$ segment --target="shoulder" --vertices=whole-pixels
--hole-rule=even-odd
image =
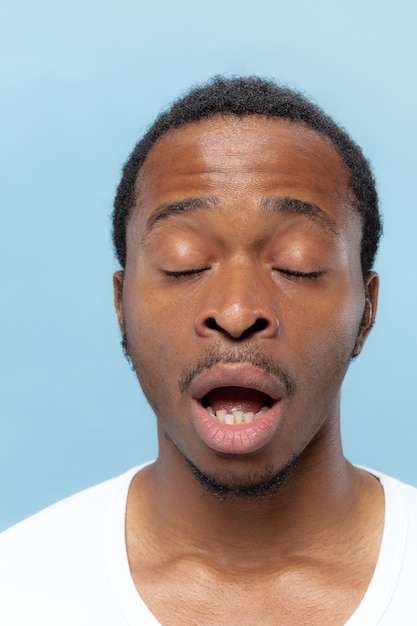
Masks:
[[[84,623],[75,618],[76,605],[85,608],[87,590],[93,599],[96,590],[106,588],[106,543],[111,532],[121,536],[119,541],[123,542],[123,528],[127,494],[131,480],[140,468],[133,468],[129,472],[78,493],[55,504],[14,526],[0,534],[0,624],[7,617],[7,623],[14,624],[26,623],[25,619],[30,613],[43,616],[35,624],[68,623],[57,619],[60,609],[73,599],[70,614],[75,621],[71,623]]]
[[[403,482],[393,477],[372,469],[364,468],[364,469],[378,478],[383,486],[386,497],[386,504],[394,506],[395,503],[400,503],[407,514],[413,516],[417,515],[417,488],[409,484]]]
[[[23,541],[32,543],[34,539],[41,540],[43,536],[49,543],[65,535],[67,537],[78,532],[82,528],[90,528],[103,518],[103,514],[111,499],[121,492],[128,489],[134,470],[131,470],[125,474],[86,489],[64,499],[50,506],[0,533],[0,552],[2,556],[16,544],[21,545]]]
[[[417,575],[417,488],[391,477],[382,475],[381,481],[384,487],[386,495],[386,506],[394,510],[398,516],[400,528],[396,532],[403,532],[404,540],[406,547],[406,553],[409,557],[413,554],[413,564]]]
[[[398,567],[397,595],[401,588],[408,589],[409,596],[415,605],[415,590],[417,586],[417,488],[402,482],[392,477],[370,470],[380,480],[385,492],[385,509],[384,548],[391,558],[386,560],[386,569],[392,573]]]

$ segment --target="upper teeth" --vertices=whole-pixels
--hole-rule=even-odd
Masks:
[[[250,423],[267,411],[270,407],[265,406],[260,409],[257,413],[251,412],[245,412],[237,410],[230,413],[223,409],[221,409],[215,412],[214,411],[211,406],[207,406],[207,410],[211,416],[215,418],[218,421],[230,425],[238,425],[243,423],[247,424]]]

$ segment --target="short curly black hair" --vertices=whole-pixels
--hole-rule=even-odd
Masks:
[[[356,208],[361,217],[363,227],[361,247],[361,258],[362,270],[365,275],[372,267],[382,232],[382,221],[378,206],[378,197],[375,182],[370,165],[357,144],[350,138],[348,134],[318,107],[300,93],[259,77],[243,77],[225,78],[217,75],[204,85],[193,88],[183,97],[174,102],[168,110],[159,115],[153,124],[135,147],[124,166],[121,179],[115,196],[113,216],[113,243],[118,260],[123,268],[126,262],[126,228],[131,209],[134,205],[135,185],[138,173],[154,143],[169,130],[218,115],[233,115],[241,117],[252,115],[283,118],[296,122],[304,123],[321,135],[329,139],[350,172],[350,187],[355,199]]]

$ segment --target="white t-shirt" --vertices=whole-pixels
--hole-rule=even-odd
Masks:
[[[126,500],[130,482],[140,468],[136,467],[120,476],[79,493],[56,504],[0,534],[0,625],[5,626],[155,626],[159,624],[138,595],[129,571],[124,532]],[[398,481],[370,470],[380,479],[385,491],[386,507],[384,532],[378,562],[368,589],[360,605],[345,626],[417,626],[417,490]]]

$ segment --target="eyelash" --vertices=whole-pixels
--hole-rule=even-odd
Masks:
[[[165,275],[169,277],[178,278],[190,276],[197,275],[210,268],[201,268],[199,269],[192,269],[179,271],[163,270],[162,270]]]
[[[302,272],[293,270],[277,268],[272,268],[276,271],[286,276],[295,278],[306,279],[315,279],[319,277],[322,273],[321,271],[307,272]],[[191,269],[179,271],[163,270],[163,272],[166,276],[174,278],[178,278],[192,276],[200,274],[210,268],[200,268],[198,269]]]
[[[293,270],[277,268],[272,268],[276,271],[286,276],[295,278],[308,279],[315,279],[322,275],[322,271],[306,272],[302,272]]]

